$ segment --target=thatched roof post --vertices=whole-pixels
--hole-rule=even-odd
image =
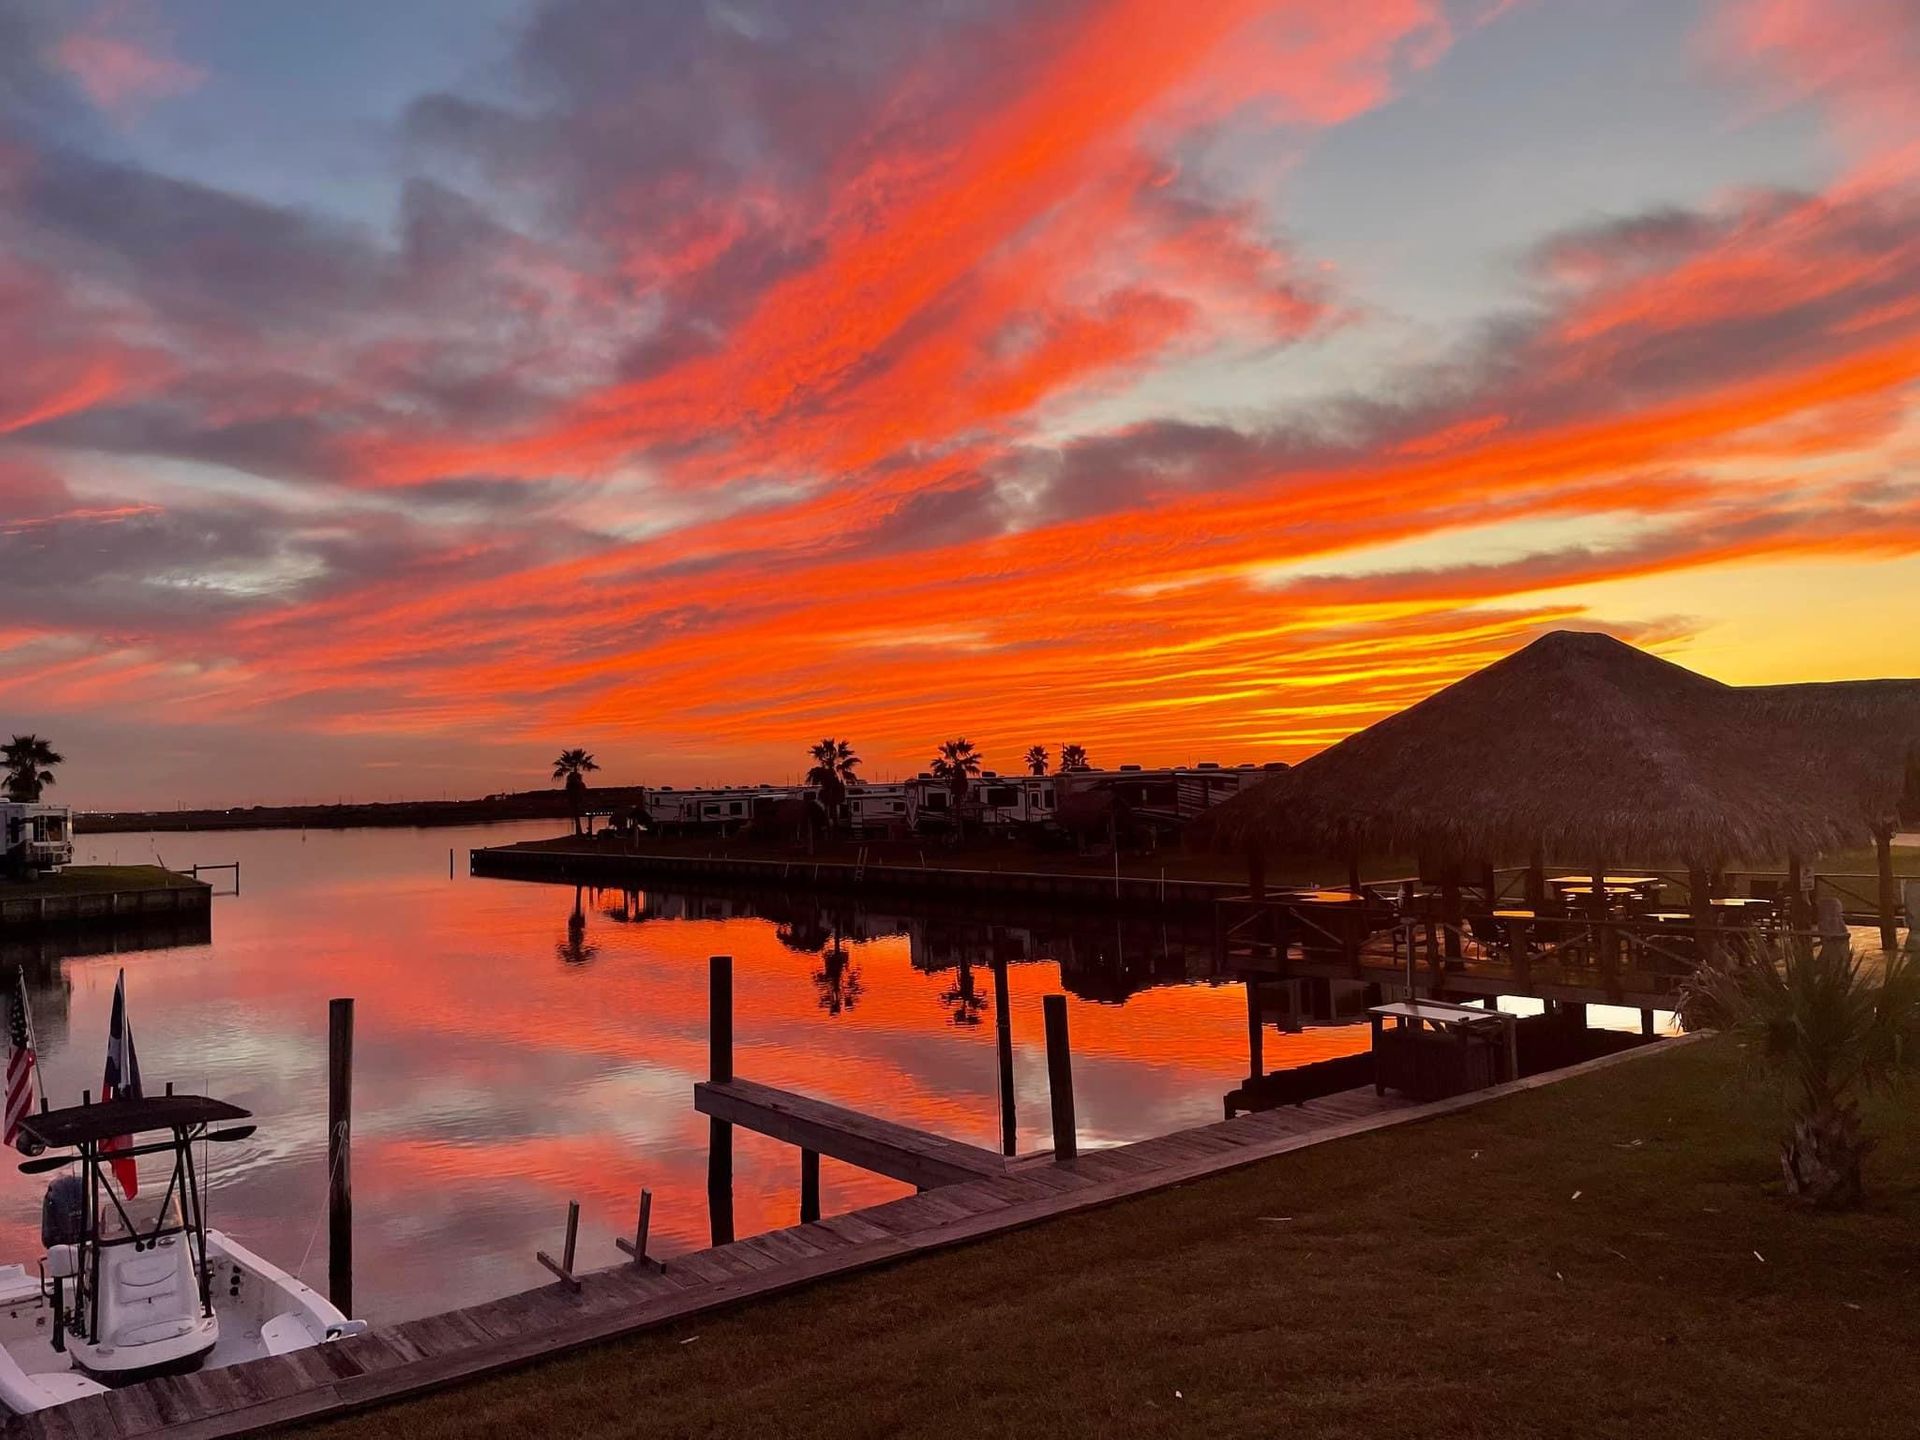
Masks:
[[[1450,962],[1461,960],[1463,954],[1461,936],[1464,919],[1462,902],[1460,868],[1449,863],[1442,871],[1441,891],[1442,905],[1442,920],[1445,927],[1443,946],[1446,959]]]
[[[1611,981],[1616,969],[1616,938],[1614,929],[1609,923],[1609,898],[1607,892],[1607,863],[1603,859],[1595,861],[1592,883],[1592,908],[1596,929],[1596,956],[1603,983]]]
[[[1875,831],[1878,914],[1881,947],[1883,951],[1891,953],[1897,948],[1896,894],[1891,852],[1892,827],[1880,826]],[[1909,917],[1910,929],[1914,918]]]
[[[1790,852],[1787,858],[1788,882],[1787,911],[1790,929],[1800,931],[1811,930],[1813,918],[1808,896],[1801,886],[1801,876],[1806,863],[1799,854]]]
[[[1545,851],[1543,846],[1535,845],[1531,851],[1526,881],[1525,897],[1526,907],[1534,911],[1536,916],[1543,914],[1546,904]]]
[[[1717,942],[1714,932],[1711,873],[1707,867],[1696,862],[1688,866],[1689,908],[1691,912],[1698,953],[1703,961],[1711,961],[1716,958]]]
[[[1246,859],[1248,878],[1249,896],[1255,900],[1264,900],[1266,892],[1266,864],[1264,848],[1258,841],[1251,841],[1246,848]]]

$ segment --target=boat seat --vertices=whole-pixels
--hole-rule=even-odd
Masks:
[[[145,1252],[122,1247],[109,1251],[105,1262],[109,1300],[102,1317],[110,1323],[109,1344],[119,1346],[140,1345],[173,1338],[192,1329],[199,1315],[199,1298],[193,1275],[189,1246],[179,1243],[166,1243]]]
[[[30,1275],[22,1264],[0,1265],[0,1306],[13,1305],[37,1301],[42,1295],[41,1283],[36,1275]]]
[[[316,1343],[313,1334],[299,1316],[293,1312],[285,1312],[269,1319],[261,1326],[260,1337],[269,1355],[278,1355],[310,1347]]]

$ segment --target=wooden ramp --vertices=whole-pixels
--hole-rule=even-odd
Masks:
[[[688,1318],[1212,1175],[1322,1142],[1465,1108],[1689,1042],[1674,1039],[1468,1095],[1421,1105],[1359,1089],[1114,1148],[1087,1149],[1068,1162],[1041,1155],[1008,1164],[982,1150],[1002,1168],[901,1199],[667,1260],[664,1272],[632,1264],[582,1275],[577,1293],[557,1284],[313,1348],[223,1369],[154,1380],[11,1421],[5,1433],[40,1440],[126,1440],[160,1433],[183,1440],[236,1436],[299,1420],[328,1417],[445,1387]],[[783,1093],[739,1082],[703,1087],[709,1103],[759,1104]]]
[[[722,1082],[700,1082],[694,1086],[695,1109],[702,1113],[924,1189],[1005,1174],[1007,1160],[998,1153],[788,1091],[737,1078]]]

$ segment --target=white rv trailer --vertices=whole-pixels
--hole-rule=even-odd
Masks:
[[[698,833],[733,834],[782,801],[809,793],[806,787],[739,786],[684,789],[662,787],[645,789],[645,807],[649,828],[662,833],[675,834]]]
[[[966,796],[958,809],[969,825],[992,830],[1011,830],[1052,821],[1057,805],[1057,777],[1025,775],[1004,776],[990,770],[971,780]],[[947,783],[926,771],[905,785],[909,823],[916,829],[942,828],[951,824],[955,813],[954,797]]]
[[[10,873],[30,873],[57,869],[73,861],[71,809],[66,805],[0,800],[0,869]]]
[[[1151,767],[1127,764],[1111,770],[1081,770],[1059,774],[1061,798],[1091,792],[1107,792],[1140,818],[1179,826],[1286,767],[1282,764],[1222,766],[1206,761],[1193,766]]]
[[[901,783],[863,784],[850,787],[847,794],[846,813],[849,826],[854,835],[864,838],[883,835],[897,825],[903,826],[909,823],[908,785]]]

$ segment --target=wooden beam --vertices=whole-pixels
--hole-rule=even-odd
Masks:
[[[806,1096],[737,1078],[729,1082],[696,1084],[694,1091],[695,1109],[721,1123],[736,1125],[919,1187],[931,1187],[1005,1173],[1005,1158],[985,1149],[871,1116]]]

